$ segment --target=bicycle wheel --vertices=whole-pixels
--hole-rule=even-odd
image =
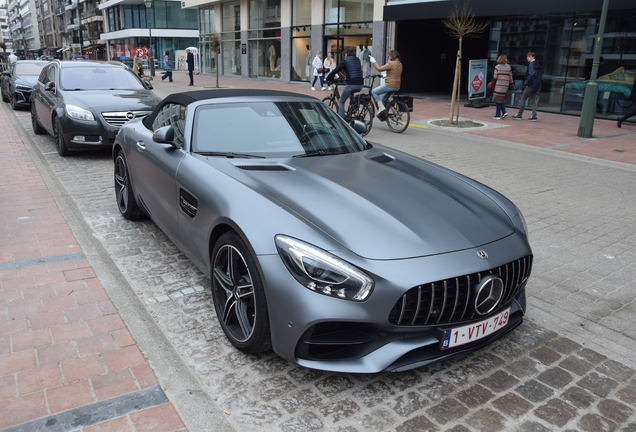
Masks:
[[[333,95],[323,98],[322,102],[326,104],[328,107],[330,109],[336,113],[338,112],[338,104],[333,96]]]
[[[390,130],[396,133],[401,133],[406,130],[410,122],[410,113],[407,105],[400,101],[392,100],[387,108],[387,125],[389,126]]]
[[[365,101],[361,99],[359,95],[351,98],[351,100],[347,114],[347,118],[351,121],[356,120],[360,121],[364,123],[366,127],[366,132],[361,135],[365,136],[371,131],[373,120],[373,115]]]

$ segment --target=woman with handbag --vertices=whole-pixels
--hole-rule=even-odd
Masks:
[[[497,65],[495,66],[493,80],[489,85],[489,88],[494,82],[493,96],[492,100],[496,105],[496,114],[492,119],[502,119],[506,117],[507,113],[505,105],[505,100],[508,92],[514,84],[513,83],[512,70],[511,66],[507,63],[507,55],[500,55],[497,60]]]
[[[336,67],[336,63],[331,52],[328,52],[327,56],[324,61],[323,64],[324,69],[323,70],[323,74],[327,74],[328,73]],[[330,85],[327,89],[331,90],[333,89]]]
[[[314,69],[314,74],[313,72],[314,77],[311,88],[312,90],[316,90],[314,86],[318,78],[320,78],[320,84],[323,91],[327,88],[324,86],[323,77],[323,65],[321,55],[322,57],[322,51],[317,51],[316,55],[312,62],[312,65]]]

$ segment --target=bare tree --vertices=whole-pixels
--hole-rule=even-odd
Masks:
[[[461,4],[455,3],[451,8],[447,19],[442,20],[443,25],[448,29],[448,33],[454,38],[457,38],[459,42],[459,48],[457,54],[450,113],[449,118],[449,123],[454,124],[458,124],[459,110],[459,92],[461,72],[462,50],[462,44],[465,37],[479,37],[489,25],[489,21],[479,21],[475,18],[471,7],[466,2]]]

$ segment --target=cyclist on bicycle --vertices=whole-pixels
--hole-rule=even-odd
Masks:
[[[372,95],[378,106],[378,112],[377,117],[380,118],[386,108],[385,107],[388,101],[389,93],[398,91],[401,84],[401,77],[403,69],[399,54],[395,49],[388,52],[388,63],[383,66],[379,66],[374,57],[370,57],[371,62],[377,71],[381,72],[386,71],[385,85],[379,86],[372,90]],[[380,95],[383,95],[382,101],[380,101]]]
[[[363,78],[360,59],[355,54],[355,47],[347,47],[345,51],[345,57],[342,62],[333,69],[326,78],[327,83],[331,85],[337,73],[344,70],[346,77],[346,85],[342,92],[339,100],[338,113],[341,118],[345,119],[345,102],[351,97],[353,93],[361,91],[363,86]]]

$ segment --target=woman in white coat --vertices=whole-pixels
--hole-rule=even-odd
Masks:
[[[312,64],[314,71],[313,73],[314,77],[311,89],[315,90],[314,86],[318,78],[320,78],[320,84],[323,90],[325,90],[323,79],[323,65],[321,55],[322,57],[322,51],[318,51],[315,57],[312,62]]]
[[[324,61],[323,64],[324,68],[323,73],[328,73],[336,67],[336,63],[334,58],[333,57],[331,52],[328,52],[327,56]],[[329,86],[329,90],[333,90],[331,86]]]

